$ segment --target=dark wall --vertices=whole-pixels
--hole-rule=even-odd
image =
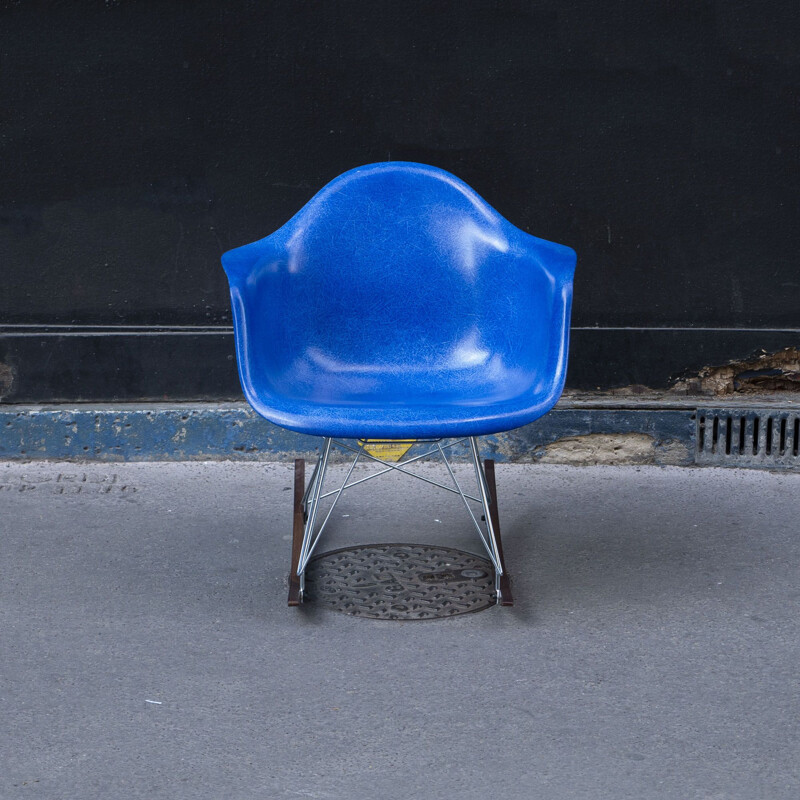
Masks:
[[[385,159],[422,161],[447,169],[465,180],[511,221],[531,233],[570,245],[578,251],[570,386],[610,388],[637,382],[662,387],[683,370],[800,342],[798,186],[800,75],[797,2],[597,2],[590,0],[415,2],[172,2],[40,3],[23,1],[2,5],[0,41],[0,362],[7,364],[5,400],[226,397],[237,394],[226,280],[218,262],[221,251],[266,235],[284,222],[325,183],[349,167]]]

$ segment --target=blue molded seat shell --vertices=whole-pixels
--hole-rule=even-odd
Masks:
[[[385,162],[352,169],[325,186],[292,219],[269,237],[225,253],[222,260],[230,284],[239,372],[245,396],[258,413],[282,427],[309,434],[347,438],[410,438],[482,435],[521,426],[545,414],[559,398],[565,380],[572,284],[576,255],[570,248],[531,236],[508,222],[462,181],[439,168],[407,162]]]

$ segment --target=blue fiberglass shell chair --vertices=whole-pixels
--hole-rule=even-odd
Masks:
[[[559,398],[565,380],[572,284],[576,255],[570,248],[534,237],[512,225],[463,182],[441,169],[416,163],[386,162],[356,168],[331,181],[280,229],[265,238],[225,253],[222,262],[230,283],[239,374],[246,399],[260,415],[286,429],[324,437],[320,458],[306,488],[302,461],[295,464],[295,521],[289,604],[302,601],[306,566],[332,510],[315,531],[319,500],[332,495],[334,505],[348,485],[354,462],[340,490],[324,493],[323,483],[332,443],[378,462],[382,460],[364,450],[366,440],[430,440],[432,450],[400,464],[385,463],[381,473],[434,453],[442,456],[456,488],[435,484],[461,495],[493,564],[498,601],[509,605],[511,598],[500,545],[493,462],[480,463],[476,437],[518,427],[543,416]],[[443,449],[468,439],[475,470],[478,498],[461,491]],[[483,505],[484,528],[476,519],[467,500]]]

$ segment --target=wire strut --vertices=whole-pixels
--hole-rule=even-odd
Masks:
[[[366,451],[362,441],[357,446],[328,437],[324,439],[323,447],[308,484],[304,489],[301,502],[304,524],[293,581],[299,580],[299,600],[303,599],[305,588],[305,571],[339,500],[346,490],[392,471],[396,471],[460,496],[483,546],[495,569],[495,590],[497,602],[510,606],[511,600],[497,527],[496,500],[493,496],[480,456],[476,437],[462,438],[443,444],[441,440],[434,440],[434,448],[398,463],[388,462]],[[458,480],[444,450],[468,441],[479,496],[465,492]],[[323,491],[332,445],[356,454],[339,488]],[[408,470],[407,466],[433,455],[438,455],[444,464],[452,482],[452,487]],[[362,457],[380,464],[383,468],[369,475],[350,482],[355,467]],[[321,501],[333,497],[332,502],[321,524],[316,526]],[[482,511],[480,522],[469,502],[480,504]]]

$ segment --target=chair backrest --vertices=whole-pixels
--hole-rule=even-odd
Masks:
[[[463,182],[443,170],[415,163],[386,162],[353,169],[329,183],[280,229],[266,238],[224,254],[223,263],[231,284],[240,372],[247,399],[268,395],[318,403],[500,403],[545,386],[558,397],[563,385],[574,253],[570,248],[530,236],[508,222]]]

